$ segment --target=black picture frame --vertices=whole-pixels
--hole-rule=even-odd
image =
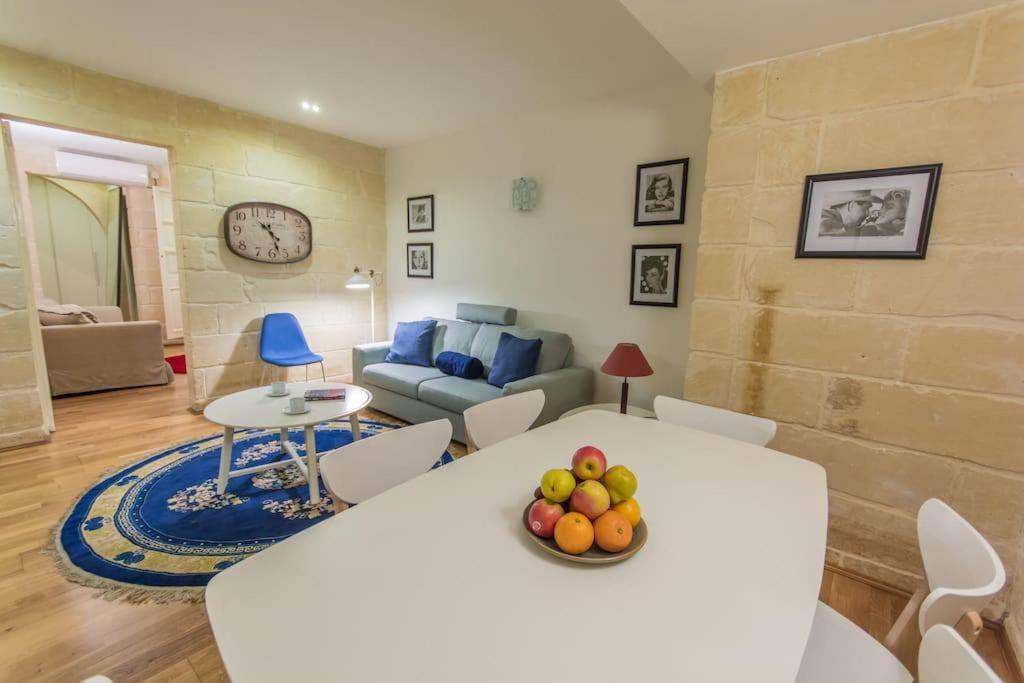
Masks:
[[[682,244],[677,242],[672,244],[640,244],[631,246],[630,297],[629,305],[667,307],[678,307],[679,278]],[[637,264],[639,259],[643,257],[642,250],[653,250],[662,251],[669,250],[673,252],[672,258],[674,262],[670,267],[672,272],[671,291],[671,299],[666,301],[639,300],[637,291],[639,283],[637,279]]]
[[[406,213],[407,221],[407,233],[433,232],[435,228],[435,209],[434,194],[426,195],[407,198],[407,209]],[[414,228],[412,222],[411,216],[413,203],[424,202],[429,205],[429,227],[423,228]]]
[[[435,252],[433,243],[407,243],[406,262],[407,260],[407,278],[414,278],[433,279],[435,271]],[[411,251],[412,247],[426,247],[429,252],[429,274],[415,274],[412,272]]]
[[[689,169],[689,157],[642,164],[638,165],[636,171],[634,198],[634,227],[648,227],[670,225],[681,225],[685,223],[685,214]],[[672,188],[678,198],[679,214],[678,218],[662,219],[644,219],[641,209],[641,195],[644,191],[641,186],[645,172],[658,167],[672,167],[681,165],[681,178],[678,188]]]
[[[796,258],[852,258],[875,259],[925,259],[941,173],[942,163],[910,166],[812,175],[806,176],[795,255]],[[913,249],[905,250],[813,250],[807,249],[808,228],[815,196],[816,186],[829,182],[856,179],[873,179],[902,176],[906,175],[927,175],[927,181],[925,195],[916,242]]]

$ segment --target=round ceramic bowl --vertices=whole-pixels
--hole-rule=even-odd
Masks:
[[[612,564],[624,561],[639,552],[647,542],[648,532],[645,520],[641,519],[639,523],[633,530],[633,536],[630,544],[623,550],[617,553],[609,553],[599,548],[596,543],[583,553],[578,555],[569,554],[561,550],[553,539],[546,539],[538,537],[530,530],[528,517],[530,508],[535,501],[531,501],[523,511],[522,519],[525,532],[532,541],[545,552],[571,562],[587,564]]]

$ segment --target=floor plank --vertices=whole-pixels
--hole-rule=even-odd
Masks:
[[[58,429],[49,443],[0,453],[0,681],[79,681],[93,674],[105,674],[118,683],[129,681],[221,682],[227,679],[202,605],[131,605],[97,599],[97,591],[64,581],[43,551],[53,529],[76,496],[110,470],[133,462],[146,454],[167,445],[218,433],[217,428],[189,411],[185,377],[177,375],[172,385],[109,392],[55,399],[54,408]],[[820,597],[880,640],[907,599],[847,576],[825,570]],[[986,628],[977,649],[1008,682],[1014,680],[998,635]],[[465,453],[460,444],[453,444],[456,456]]]

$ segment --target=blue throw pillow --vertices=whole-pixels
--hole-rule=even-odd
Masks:
[[[389,363],[409,364],[430,367],[433,336],[437,320],[422,320],[413,322],[399,322],[389,351],[384,360]]]
[[[452,351],[444,351],[438,355],[435,361],[436,367],[444,373],[467,379],[477,379],[483,375],[484,368],[482,362],[477,358],[456,352]]]
[[[540,351],[542,343],[542,339],[522,339],[508,333],[503,332],[500,336],[493,363],[487,380],[489,384],[498,387],[502,387],[507,383],[533,376],[536,371]]]

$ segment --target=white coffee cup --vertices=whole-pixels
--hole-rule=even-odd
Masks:
[[[272,383],[271,393],[276,396],[284,396],[287,392],[287,387],[285,381],[276,381]]]
[[[305,412],[306,408],[306,404],[305,400],[303,396],[295,396],[290,399],[289,404],[290,411],[293,413],[300,413]]]

